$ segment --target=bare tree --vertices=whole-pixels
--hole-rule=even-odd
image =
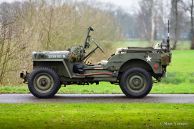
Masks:
[[[193,15],[194,11],[194,0],[192,0],[191,7],[191,12],[190,10],[191,14],[190,12],[191,17],[190,15],[191,19],[191,38],[192,36],[191,40],[192,38],[191,49],[193,49],[194,51],[194,13]]]
[[[172,20],[171,24],[173,33],[173,38],[174,42],[173,45],[173,49],[176,49],[178,41],[180,28],[179,27],[179,18],[178,3],[181,1],[179,0],[171,0],[171,22]]]
[[[163,23],[163,3],[162,1],[150,0],[143,0],[139,2],[140,6],[140,9],[138,15],[139,21],[138,19],[139,28],[141,31],[142,29],[146,38],[147,39],[152,43],[156,40],[157,36],[157,29],[161,26],[157,24],[161,23],[159,24]]]
[[[183,9],[186,13],[188,12],[190,16],[190,33],[191,45],[191,49],[194,50],[194,0],[181,0],[181,4]]]
[[[150,41],[152,44],[155,38],[155,28],[156,30],[155,23],[155,17],[156,19],[154,4],[155,6],[155,1],[154,0],[150,0],[151,16],[151,32]]]
[[[139,7],[140,5],[140,10],[138,12],[138,21],[139,23],[138,24],[142,27],[138,28],[141,29],[142,34],[141,38],[144,39],[142,38],[149,40],[150,40],[149,32],[151,23],[150,22],[150,14],[151,10],[150,12],[150,7],[146,7],[148,6],[146,1],[142,0],[141,2],[140,0]]]

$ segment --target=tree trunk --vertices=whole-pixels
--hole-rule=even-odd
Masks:
[[[191,45],[191,49],[194,50],[194,17],[193,15],[194,11],[193,13],[194,9],[193,11],[194,5],[194,0],[192,0],[191,11],[191,43],[192,41]]]
[[[179,20],[178,17],[178,1],[180,0],[172,0],[171,2],[172,6],[172,10],[171,11],[174,23],[173,27],[174,29],[174,41],[173,48],[171,49],[175,50],[177,47],[178,40],[179,34],[178,30],[179,32],[178,25]]]
[[[47,37],[46,48],[48,51],[50,47],[52,40],[51,42],[52,38],[51,39],[52,35],[51,37],[52,31],[52,24],[53,20],[52,22],[53,18],[53,15],[54,11],[53,7],[50,7],[50,15],[48,21],[49,19],[48,24]]]
[[[154,42],[155,30],[155,20],[154,7],[154,0],[151,0],[151,32],[150,36],[151,34],[150,38],[150,42],[153,43]]]

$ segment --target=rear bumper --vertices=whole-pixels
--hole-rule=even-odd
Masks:
[[[23,80],[23,83],[28,83],[28,78],[29,74],[26,70],[26,72],[21,72],[20,74],[20,78],[24,79]]]

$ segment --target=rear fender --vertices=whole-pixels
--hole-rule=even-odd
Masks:
[[[153,77],[158,78],[162,76],[163,76],[164,72],[165,72],[163,67],[162,66],[160,62],[152,61],[153,62],[148,62],[144,60],[138,59],[134,59],[130,60],[126,62],[123,64],[122,65],[120,68],[119,72],[120,70],[120,74],[121,73],[130,68],[135,67],[139,67],[143,68],[147,71],[150,72]]]
[[[152,72],[153,74],[154,71],[151,65],[145,61],[140,59],[134,59],[130,60],[124,63],[121,67],[119,71],[122,72],[126,71],[127,69],[135,67],[139,67],[143,68],[149,72]]]

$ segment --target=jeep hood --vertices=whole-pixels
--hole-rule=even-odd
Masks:
[[[68,51],[46,51],[42,52],[33,52],[32,54],[32,58],[35,59],[64,59],[68,58],[68,56],[70,52]]]

